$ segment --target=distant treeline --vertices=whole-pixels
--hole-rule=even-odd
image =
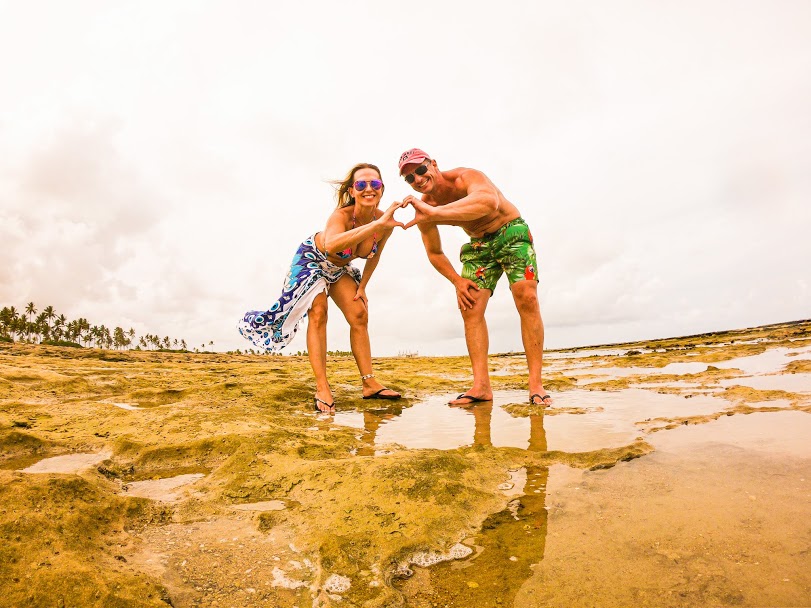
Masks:
[[[18,311],[14,306],[4,307],[0,311],[0,341],[20,341],[30,343],[41,343],[62,346],[149,350],[174,350],[189,351],[186,340],[147,334],[137,337],[134,329],[125,330],[121,327],[109,328],[104,325],[94,325],[84,318],[69,320],[62,314],[58,315],[52,306],[46,306],[40,313],[33,302],[29,302],[23,311]],[[194,353],[205,349],[207,344],[203,343],[200,348],[194,347]],[[213,347],[213,341],[209,341],[208,346]]]

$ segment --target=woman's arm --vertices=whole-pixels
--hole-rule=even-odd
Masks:
[[[324,247],[326,251],[334,254],[350,247],[354,249],[362,242],[376,233],[383,232],[390,234],[395,226],[403,227],[402,223],[393,219],[393,214],[396,209],[407,205],[399,201],[395,201],[380,217],[362,226],[346,230],[346,219],[345,212],[340,208],[331,214],[324,231],[323,237]]]
[[[379,219],[385,227],[381,238],[378,242],[377,252],[374,258],[365,260],[364,267],[354,300],[361,299],[368,308],[368,299],[366,295],[365,290],[377,266],[382,255],[383,250],[388,239],[391,235],[395,226],[403,227],[403,224],[393,219],[393,214],[396,209],[407,205],[406,203],[398,202],[394,202]]]

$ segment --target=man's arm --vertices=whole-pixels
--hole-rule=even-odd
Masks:
[[[423,242],[429,261],[436,270],[453,284],[456,290],[458,306],[462,310],[473,307],[475,301],[468,290],[480,288],[475,282],[463,278],[457,273],[447,256],[444,254],[438,229],[435,224],[419,224]]]
[[[447,204],[438,206],[425,210],[431,222],[440,223],[460,222],[477,220],[498,210],[500,199],[498,191],[491,181],[482,172],[468,168],[457,178],[462,181],[461,186],[467,194],[462,198]]]

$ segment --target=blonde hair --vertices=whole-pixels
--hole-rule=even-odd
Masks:
[[[329,182],[336,187],[336,194],[337,208],[341,208],[347,206],[356,204],[350,192],[354,182],[354,174],[359,170],[368,168],[376,171],[382,182],[382,175],[379,169],[376,165],[368,163],[359,163],[352,167],[344,179],[340,180],[333,180]],[[382,192],[386,189],[384,184]]]

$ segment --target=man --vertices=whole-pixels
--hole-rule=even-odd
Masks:
[[[528,364],[530,404],[549,406],[553,401],[542,386],[542,362],[544,331],[537,294],[536,257],[530,232],[517,209],[482,172],[467,167],[440,171],[436,163],[422,150],[414,148],[402,153],[399,162],[400,173],[414,190],[422,194],[422,199],[409,195],[403,200],[415,208],[415,218],[404,227],[419,226],[428,258],[434,268],[455,286],[458,306],[464,321],[466,342],[473,369],[473,386],[449,404],[464,405],[493,400],[488,367],[489,336],[485,318],[487,304],[502,273],[506,273],[520,318],[522,338]],[[462,247],[460,258],[463,265],[460,277],[443,251],[438,228],[440,224],[460,226],[472,239]]]

